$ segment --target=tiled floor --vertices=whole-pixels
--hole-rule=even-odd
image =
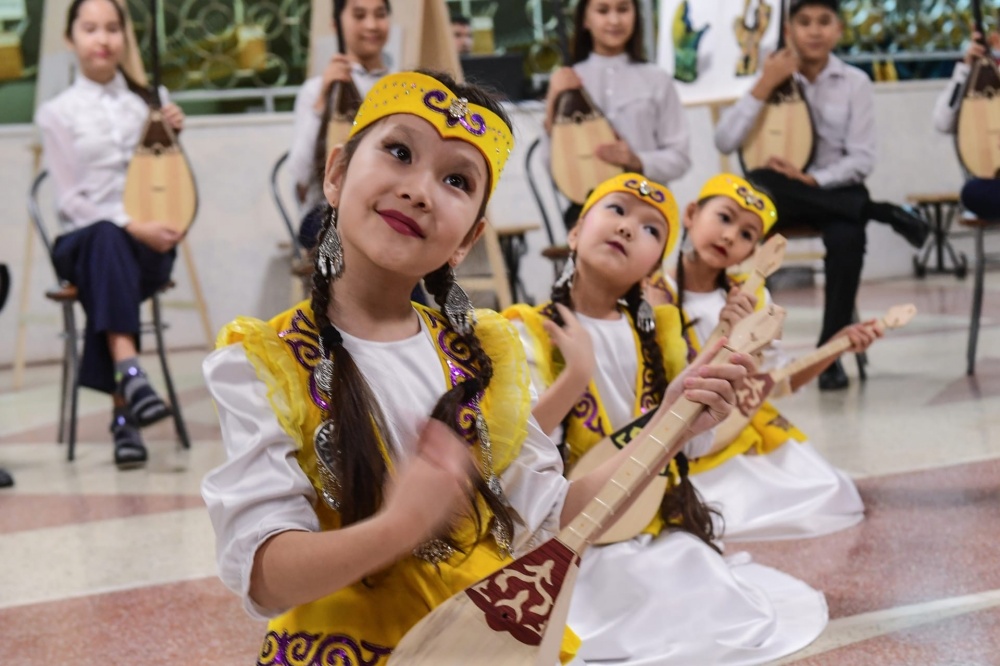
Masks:
[[[994,666],[1000,664],[1000,560],[995,544],[1000,533],[1000,352],[1000,294],[988,292],[977,378],[965,378],[965,348],[971,285],[947,276],[863,286],[862,316],[875,316],[893,303],[916,302],[921,314],[907,329],[893,332],[870,352],[869,380],[842,393],[824,394],[809,386],[780,407],[830,460],[855,475],[868,509],[866,521],[844,532],[813,540],[739,545],[759,561],[795,574],[826,593],[831,613],[830,627],[812,646],[780,663],[807,666]],[[199,375],[200,351],[171,356],[194,449],[179,451],[169,424],[146,430],[152,461],[145,470],[121,473],[112,466],[105,397],[83,392],[76,463],[65,463],[65,449],[56,445],[57,368],[33,368],[22,391],[10,392],[11,373],[0,373],[0,463],[15,473],[16,487],[0,493],[0,664],[251,664],[263,632],[214,577],[213,535],[199,496],[200,478],[223,457],[214,412]],[[818,292],[805,290],[777,294],[777,301],[789,310],[784,343],[794,352],[808,350],[818,329]]]

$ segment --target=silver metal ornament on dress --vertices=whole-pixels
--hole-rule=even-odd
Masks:
[[[318,469],[321,481],[321,495],[325,503],[334,510],[339,511],[341,507],[342,486],[339,477],[335,460],[339,452],[332,452],[335,423],[329,419],[321,423],[314,432],[314,448],[318,463]]]
[[[476,428],[481,447],[483,468],[486,478],[487,486],[498,500],[503,504],[507,504],[499,477],[495,474],[491,440],[487,423],[477,399],[475,407],[476,411]],[[511,535],[504,525],[498,520],[494,518],[491,530],[494,539],[502,555],[511,555]]]
[[[321,241],[317,249],[316,262],[316,268],[324,278],[336,280],[343,274],[344,266],[343,248],[337,227],[337,208],[330,207],[329,220]]]
[[[412,551],[413,555],[432,564],[438,564],[446,560],[455,552],[454,548],[444,541],[439,539],[432,539],[420,545]]]
[[[653,308],[645,298],[641,298],[639,304],[637,311],[637,319],[636,324],[640,331],[645,333],[649,333],[655,330],[655,321]]]
[[[444,313],[451,327],[462,336],[466,336],[472,333],[474,327],[477,322],[475,310],[468,295],[460,285],[454,279],[452,274],[452,281],[445,299],[444,308]]]

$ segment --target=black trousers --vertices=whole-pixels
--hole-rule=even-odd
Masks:
[[[821,232],[825,248],[825,300],[823,322],[818,344],[822,344],[851,322],[859,287],[866,246],[866,220],[863,212],[870,198],[866,187],[862,184],[825,189],[810,186],[771,170],[761,169],[748,174],[749,181],[769,192],[777,208],[778,218],[774,230],[780,233],[783,228],[790,226],[807,226]]]
[[[115,390],[114,367],[107,340],[107,333],[132,334],[139,347],[140,304],[168,282],[177,250],[161,254],[140,243],[121,227],[109,221],[101,221],[56,238],[53,250],[53,261],[59,277],[72,283],[77,287],[81,304],[86,314],[83,352],[80,369],[80,385],[111,394]]]
[[[1000,221],[1000,180],[992,179],[981,179],[975,178],[968,181],[963,188],[961,194],[961,199],[964,206],[982,219],[990,221]]]

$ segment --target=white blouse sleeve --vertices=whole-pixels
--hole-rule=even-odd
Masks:
[[[515,513],[515,533],[512,546],[515,558],[522,555],[559,533],[560,519],[569,483],[563,476],[563,464],[561,455],[554,443],[542,432],[533,416],[528,423],[528,434],[519,455],[501,475],[501,480],[508,503]],[[537,401],[537,395],[532,389],[532,407]]]
[[[61,216],[70,220],[93,220],[101,217],[99,208],[88,198],[86,192],[81,185],[83,181],[82,164],[76,150],[72,128],[66,125],[53,105],[45,104],[36,112],[35,121],[41,132],[46,168],[51,176],[56,196],[57,207]],[[111,220],[120,226],[125,226],[130,220],[126,218]]]
[[[642,165],[641,173],[660,183],[668,183],[679,179],[685,175],[691,167],[690,148],[690,137],[683,106],[678,92],[671,77],[664,72],[658,70],[659,89],[656,96],[656,116],[652,139],[653,145],[633,147]]]
[[[288,159],[288,169],[296,184],[306,187],[312,184],[316,141],[318,136],[322,118],[313,108],[321,93],[322,78],[314,77],[304,83],[296,96],[294,107],[293,142]]]
[[[950,80],[947,86],[939,95],[935,103],[933,114],[933,123],[936,130],[942,133],[951,134],[956,132],[957,118],[962,99],[962,95],[966,85],[971,69],[969,65],[960,61],[955,66]]]
[[[288,609],[263,609],[249,597],[250,578],[256,551],[270,537],[284,531],[319,531],[319,523],[312,504],[317,499],[312,485],[295,458],[296,447],[278,422],[268,401],[266,384],[259,380],[241,345],[234,344],[215,351],[203,363],[203,373],[217,408],[227,460],[207,475],[202,484],[202,491],[216,535],[219,575],[224,584],[243,599],[244,608],[253,618],[264,619],[278,615]]]

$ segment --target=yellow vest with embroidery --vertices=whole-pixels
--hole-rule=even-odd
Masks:
[[[405,633],[435,607],[512,560],[500,553],[488,530],[491,514],[481,501],[482,531],[479,542],[466,554],[458,553],[436,566],[412,555],[378,573],[316,601],[295,608],[271,620],[257,664],[270,665],[323,666],[336,663],[382,666]],[[340,528],[340,515],[323,502],[312,434],[323,418],[323,400],[312,379],[312,369],[320,358],[319,336],[308,300],[267,322],[240,317],[220,331],[217,346],[241,343],[262,382],[267,386],[268,398],[283,428],[296,444],[298,462],[316,489],[314,507],[323,531]],[[494,375],[480,405],[490,429],[495,472],[499,475],[518,455],[525,438],[531,409],[526,366],[519,340],[509,323],[493,311],[479,311],[476,333],[494,365]],[[436,345],[446,383],[450,387],[477,371],[440,312],[415,305]],[[472,543],[475,534],[473,521],[468,520],[452,534],[461,545]],[[565,663],[573,657],[580,641],[567,629],[561,657]],[[474,441],[474,419],[459,419],[468,425],[467,439]]]
[[[751,452],[759,454],[766,454],[779,448],[789,441],[806,442],[806,436],[779,413],[772,403],[765,401],[751,419],[750,423],[735,440],[719,451],[690,461],[690,473],[695,475],[717,467],[733,457]],[[688,326],[684,331],[684,337],[689,347],[689,357],[693,359],[701,349],[701,341],[697,339],[694,326]],[[654,288],[661,290],[676,304],[678,299],[675,289],[662,276],[658,276],[654,284]],[[765,287],[761,284],[756,293],[758,309],[762,308],[766,301]],[[740,286],[746,279],[745,275],[730,276],[730,281]],[[689,320],[685,312],[685,321]]]
[[[595,383],[591,379],[586,391],[573,409],[568,420],[565,436],[568,456],[567,467],[571,467],[596,444],[625,424],[612,424],[607,415]],[[515,305],[503,312],[505,317],[521,320],[530,334],[533,352],[544,386],[538,388],[543,390],[552,384],[564,368],[562,359],[543,327],[543,322],[551,317],[552,303],[539,306]],[[654,308],[657,341],[660,347],[668,382],[677,376],[687,365],[687,347],[682,337],[679,313],[674,306],[667,305]],[[652,373],[643,359],[638,333],[629,313],[623,310],[633,332],[638,368],[632,417],[635,418],[659,405],[652,391]],[[656,535],[664,528],[662,518],[658,514],[644,532]],[[675,463],[671,462],[668,473],[671,479],[677,479],[678,475]]]

